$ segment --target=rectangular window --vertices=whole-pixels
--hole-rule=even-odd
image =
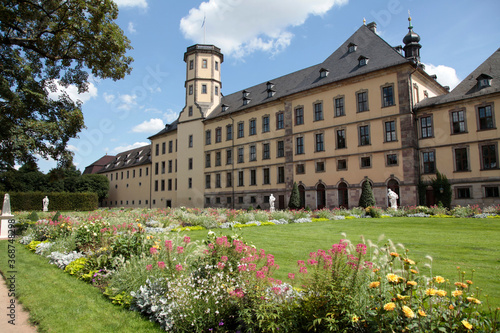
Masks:
[[[285,183],[285,168],[283,166],[279,166],[277,170],[278,174],[277,181],[277,183]]]
[[[423,167],[423,172],[424,174],[428,174],[435,173],[435,155],[434,151],[430,151],[428,152],[424,152],[422,153]]]
[[[336,139],[337,137],[337,149],[342,149],[346,148],[346,130],[344,129],[343,129],[335,131],[337,132]]]
[[[386,165],[389,166],[394,166],[398,165],[398,163],[397,154],[387,154],[386,157]]]
[[[242,171],[238,171],[238,186],[244,186],[244,172]]]
[[[173,142],[171,139],[169,142],[169,153],[172,153],[173,149]]]
[[[324,151],[324,134],[322,133],[320,133],[315,135],[316,141],[315,139],[316,145],[316,152]]]
[[[469,170],[468,163],[468,159],[467,148],[457,148],[454,150],[455,156],[455,171],[459,172],[462,171],[467,171]]]
[[[188,170],[192,170],[193,168],[193,158],[189,158],[188,161]]]
[[[263,146],[263,157],[264,161],[266,159],[270,159],[270,144],[268,143],[264,143]]]
[[[221,166],[221,152],[219,151],[215,153],[215,166]]]
[[[257,185],[256,175],[256,171],[255,169],[251,169],[250,172],[250,185]]]
[[[188,115],[189,117],[193,116],[193,107],[191,106],[189,106],[188,111]]]
[[[231,124],[226,126],[226,140],[232,140],[233,138],[233,126]]]
[[[188,188],[192,188],[192,178],[190,178],[192,177],[188,178]]]
[[[486,170],[493,169],[498,169],[497,158],[496,145],[492,144],[488,144],[490,145],[485,145],[481,146],[481,147],[482,169]]]
[[[262,117],[262,131],[263,133],[271,131],[270,130],[270,123],[269,116],[266,116]]]
[[[173,165],[172,160],[169,160],[168,163],[168,173],[172,173],[172,167]]]
[[[303,108],[296,108],[295,111],[295,125],[299,125],[304,124],[304,117]]]
[[[193,147],[193,135],[189,135],[188,147]]]
[[[347,160],[345,159],[341,159],[337,161],[337,170],[347,170]]]
[[[162,154],[166,154],[166,142],[163,142],[162,145]]]
[[[243,204],[244,202],[244,198],[240,196],[239,198],[238,196],[238,202],[239,204]]]
[[[277,141],[277,155],[278,159],[280,157],[284,157],[284,141],[280,140],[281,141]]]
[[[205,180],[205,187],[206,189],[210,189],[211,187],[211,175],[207,174],[209,175],[206,175]]]
[[[278,112],[276,115],[276,128],[279,130],[284,128],[284,113],[282,112]]]
[[[216,197],[215,202],[217,203],[215,204],[220,204],[221,202],[220,197]]]
[[[172,179],[168,179],[168,189],[167,187],[168,191],[172,191]]]
[[[249,160],[252,161],[256,161],[256,147],[257,146],[254,145],[250,146],[250,153]]]
[[[244,149],[243,147],[239,147],[238,150],[238,155],[237,159],[238,163],[244,163]]]
[[[499,196],[499,187],[497,186],[489,186],[485,187],[485,197],[488,198],[498,198]]]
[[[161,164],[161,174],[165,174],[166,169],[166,165],[165,161],[162,161]]]
[[[244,136],[244,124],[245,123],[241,122],[237,124],[238,128],[238,132],[237,137],[239,138],[243,138]]]
[[[426,116],[428,117],[424,117],[420,118],[421,138],[426,138],[433,137],[432,121],[432,117],[430,116]]]
[[[226,175],[226,187],[232,187],[232,172],[227,172]]]
[[[344,104],[344,97],[340,97],[335,99],[335,117],[343,116],[345,115]]]
[[[385,122],[385,138],[386,142],[392,142],[397,140],[396,135],[396,126],[395,121],[387,121],[389,122]]]
[[[232,164],[232,149],[227,149],[226,152],[226,163],[227,165]]]
[[[263,184],[270,184],[270,169],[268,168],[264,168],[263,171]]]
[[[211,166],[211,153],[206,153],[205,166],[206,168],[210,168]]]
[[[215,133],[215,142],[218,143],[222,141],[222,131],[221,127],[217,127],[219,128],[216,128]]]
[[[159,188],[159,185],[158,180],[155,180],[155,192],[157,192]]]
[[[194,61],[192,60],[190,60],[189,64],[189,68],[191,71],[194,67]]]
[[[370,145],[370,135],[369,126],[367,125],[363,126],[360,126],[359,129],[359,145],[361,146]]]
[[[325,162],[319,161],[321,162],[316,162],[316,172],[324,172],[325,170]]]
[[[205,143],[206,145],[210,145],[211,143],[211,130],[207,130],[205,134]]]
[[[314,106],[314,121],[318,121],[323,120],[323,112],[322,103],[315,103]]]
[[[383,87],[382,89],[383,107],[393,106],[394,105],[394,101],[393,86],[386,86],[388,87]]]
[[[215,61],[215,70],[218,71],[219,69],[219,62],[217,61]]]
[[[478,107],[479,130],[484,130],[491,129],[495,128],[493,114],[492,110],[491,105],[489,105],[482,107]]]
[[[360,164],[361,162],[361,168],[367,168],[371,167],[371,157],[361,157]]]
[[[305,174],[305,164],[297,164],[296,167],[296,174]]]
[[[208,64],[208,63],[207,59],[202,59],[202,68],[207,68]]]
[[[221,186],[221,177],[220,173],[219,173],[215,175],[215,186],[216,188],[220,188]]]
[[[468,188],[456,188],[456,198],[459,199],[466,199],[471,198],[470,188],[466,187]]]
[[[159,164],[157,161],[155,164],[155,175],[158,175],[159,173]],[[122,177],[121,177],[123,180],[123,173],[122,171]]]
[[[156,144],[155,147],[155,155],[158,156],[159,154],[159,144]]]
[[[304,138],[302,137],[297,137],[296,140],[296,154],[304,154]]]
[[[256,135],[256,119],[251,119],[249,122],[249,135]]]
[[[201,93],[203,94],[207,94],[207,86],[206,84],[202,84],[202,89]]]
[[[361,112],[368,111],[368,92],[359,92],[361,93],[357,93],[357,112]]]
[[[189,89],[188,87],[189,91],[189,95],[193,95],[193,85],[189,85]]]
[[[465,111],[463,110],[459,110],[461,111],[457,111],[451,112],[452,131],[452,135],[453,134],[463,133],[466,132],[465,115]]]
[[[218,96],[219,92],[218,88],[219,90],[219,88],[220,87],[216,86],[214,88],[214,95]]]

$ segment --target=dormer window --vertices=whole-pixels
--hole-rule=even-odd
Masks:
[[[243,98],[243,105],[248,105],[250,103],[251,99],[247,98]]]
[[[484,88],[492,86],[491,85],[492,77],[486,74],[482,74],[477,78],[478,84],[477,82],[479,90],[480,89]]]
[[[357,45],[353,43],[349,43],[348,46],[348,53],[352,53],[356,51],[357,49]]]
[[[245,90],[242,92],[244,98],[248,97],[250,94],[250,92]]]
[[[272,89],[274,86],[275,85],[271,82],[267,82],[266,84],[267,88],[268,91]]]
[[[320,78],[324,78],[328,76],[329,72],[329,70],[324,68],[321,68],[320,71]]]
[[[268,88],[267,93],[268,98],[272,97],[275,93],[275,91],[271,89],[269,89]]]
[[[221,108],[222,112],[224,112],[228,110],[229,106],[224,104],[223,104]]]
[[[359,67],[361,67],[367,65],[369,59],[366,57],[362,56],[361,55],[358,59],[359,64],[358,62]]]

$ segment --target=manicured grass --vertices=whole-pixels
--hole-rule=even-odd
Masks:
[[[354,243],[361,242],[361,236],[379,245],[385,245],[389,239],[395,244],[402,243],[409,251],[408,256],[416,261],[422,274],[429,276],[431,271],[424,265],[431,263],[425,256],[432,256],[432,275],[441,275],[453,282],[458,281],[457,265],[465,272],[468,280],[474,268],[474,286],[483,290],[480,297],[485,304],[487,294],[492,307],[500,307],[500,219],[444,218],[383,218],[381,219],[357,219],[284,225],[241,228],[237,233],[243,236],[244,240],[274,255],[275,261],[281,267],[274,276],[286,280],[288,272],[296,272],[298,259],[307,260],[310,252],[320,249],[328,249],[344,237],[340,233],[345,233],[348,239]],[[193,239],[205,239],[206,232],[193,232],[189,233]],[[232,234],[225,229],[224,234]]]
[[[38,325],[40,332],[161,332],[160,327],[141,317],[138,313],[126,310],[112,304],[95,288],[71,276],[54,266],[47,263],[47,259],[31,253],[20,244],[16,244],[16,293],[21,303],[30,313],[30,317]],[[9,271],[7,264],[7,241],[0,241],[0,271],[5,272]]]

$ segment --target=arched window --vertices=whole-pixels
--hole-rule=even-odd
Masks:
[[[300,206],[301,208],[305,208],[305,187],[303,185],[299,185],[298,187],[300,199]]]
[[[346,183],[344,182],[343,182],[338,185],[338,200],[339,200],[338,205],[341,209],[342,208],[348,209],[349,205],[348,200],[348,187]]]
[[[325,208],[326,204],[326,193],[325,186],[322,184],[318,184],[317,187],[317,209],[321,209]]]

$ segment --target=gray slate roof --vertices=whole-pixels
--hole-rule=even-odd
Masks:
[[[448,94],[438,96],[426,99],[417,104],[414,108],[419,109],[436,105],[447,103],[483,96],[500,91],[500,47],[485,61],[478,67]],[[479,88],[477,78],[482,75],[486,75],[491,77],[491,86],[489,87]]]
[[[207,119],[211,119],[275,100],[285,96],[356,76],[382,69],[409,62],[406,58],[365,25],[363,25],[350,37],[331,55],[322,63],[298,71],[281,77],[270,80],[223,97],[222,102]],[[272,82],[275,93],[272,97],[268,97],[267,83]],[[243,105],[243,91],[249,92],[248,97],[250,101],[247,105]],[[361,56],[368,58],[368,63],[364,66],[359,67],[359,60]],[[358,46],[356,51],[349,53],[347,46],[352,43]],[[327,77],[320,78],[320,72],[323,68],[329,71]],[[228,105],[227,111],[222,111],[221,105]]]
[[[140,147],[117,154],[114,160],[104,166],[98,173],[102,173],[116,170],[148,164],[151,164],[151,144],[146,146]]]
[[[162,130],[155,134],[147,138],[150,139],[151,139],[155,137],[160,136],[169,132],[177,130],[178,119],[173,122],[174,123],[168,124],[166,124],[164,128]]]

